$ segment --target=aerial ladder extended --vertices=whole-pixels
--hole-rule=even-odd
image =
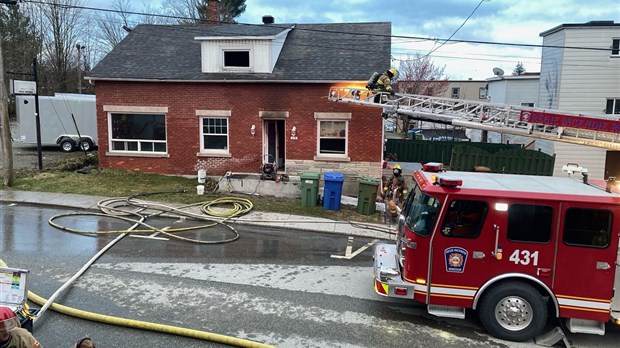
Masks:
[[[394,96],[384,93],[379,93],[357,88],[331,87],[328,98],[332,101],[356,104],[382,108],[385,116],[439,123],[461,127],[563,142],[596,147],[613,150],[620,150],[620,122],[615,118],[599,116],[589,116],[557,110],[549,110],[485,102],[398,93]]]

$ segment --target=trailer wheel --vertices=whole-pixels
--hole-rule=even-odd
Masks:
[[[94,145],[91,139],[87,138],[83,138],[81,141],[80,145],[80,149],[83,151],[88,151],[86,152],[93,150],[94,146]]]
[[[61,151],[66,152],[73,152],[76,147],[76,143],[74,140],[70,139],[65,139],[60,142],[60,147]]]
[[[542,332],[547,321],[548,313],[545,301],[539,292],[531,286],[520,282],[509,282],[490,289],[482,298],[478,309],[478,313],[483,326],[492,336],[502,339],[519,342],[528,340],[533,338]]]

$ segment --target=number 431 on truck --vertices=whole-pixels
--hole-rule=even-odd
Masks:
[[[571,332],[604,335],[607,322],[620,323],[620,281],[619,268],[620,195],[612,191],[613,181],[599,187],[588,182],[586,174],[582,179],[469,172],[445,172],[440,163],[429,163],[413,174],[413,186],[399,216],[397,242],[376,244],[374,255],[374,289],[382,296],[410,299],[425,304],[429,313],[441,317],[464,318],[466,309],[476,310],[485,329],[493,336],[511,341],[526,341],[541,334],[549,318],[555,317],[566,322],[566,328]]]

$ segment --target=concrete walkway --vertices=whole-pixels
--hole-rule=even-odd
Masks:
[[[330,233],[379,239],[387,239],[394,238],[393,230],[394,224],[390,230],[387,225],[337,221],[323,218],[255,211],[249,213],[230,221],[242,224],[265,226],[270,226],[275,228],[282,227],[299,230],[326,233]],[[74,209],[99,210],[97,203],[102,200],[110,199],[108,197],[55,193],[9,190],[0,190],[0,202],[20,204],[46,205]],[[194,207],[192,212],[201,213],[199,207]]]

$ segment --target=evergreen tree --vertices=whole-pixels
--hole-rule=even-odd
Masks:
[[[526,71],[525,67],[523,66],[522,62],[518,62],[514,70],[513,71],[512,75],[516,76],[521,75],[523,75]]]

